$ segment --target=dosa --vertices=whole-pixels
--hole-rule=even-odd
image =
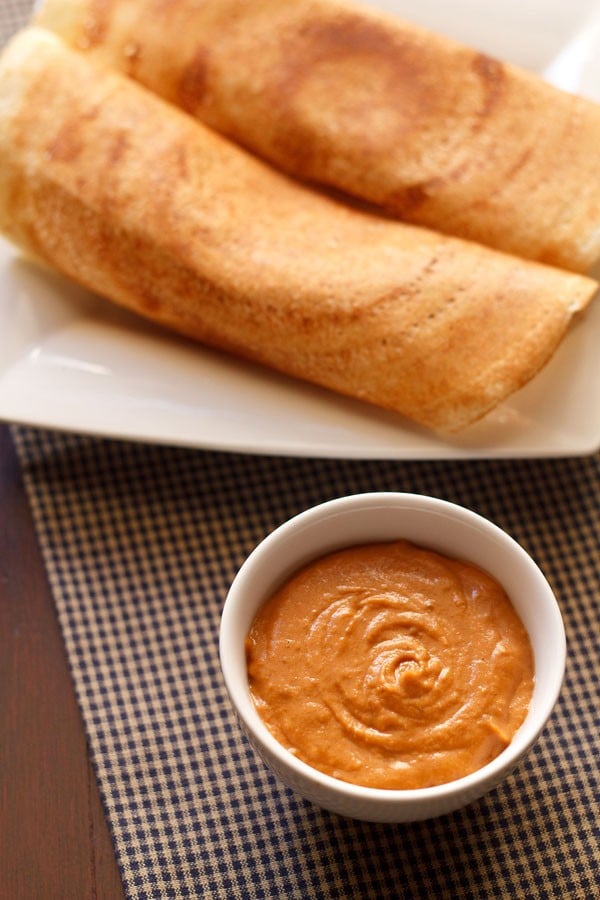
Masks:
[[[38,259],[95,292],[183,334],[286,373],[396,411],[432,429],[455,430],[479,418],[534,375],[559,344],[575,312],[583,308],[597,288],[592,280],[352,209],[296,183],[117,72],[99,68],[44,29],[29,28],[14,37],[0,60],[0,231]]]
[[[540,78],[378,11],[332,0],[117,0],[46,0],[37,21],[104,64],[116,67],[217,130],[295,176],[342,190],[403,219],[512,253],[585,273],[600,256],[600,106],[547,85]]]

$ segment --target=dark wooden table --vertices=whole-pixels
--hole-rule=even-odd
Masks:
[[[118,900],[124,896],[114,852],[89,758],[85,735],[70,676],[62,638],[37,541],[17,459],[8,428],[0,424],[0,897],[9,900],[86,900],[93,897]]]

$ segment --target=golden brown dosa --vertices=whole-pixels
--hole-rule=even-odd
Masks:
[[[77,282],[153,320],[202,341],[342,393],[388,407],[434,429],[453,430],[477,419],[534,375],[556,348],[575,312],[585,306],[597,287],[591,280],[349,208],[297,184],[123,76],[95,66],[49,32],[32,27],[13,39],[0,61],[0,230],[16,243]]]
[[[378,205],[399,218],[516,254],[577,271],[587,271],[600,256],[600,106],[554,89],[537,77],[390,16],[336,0],[130,0],[46,0],[37,22],[58,32],[74,46],[133,77],[163,97],[295,176],[331,186]]]

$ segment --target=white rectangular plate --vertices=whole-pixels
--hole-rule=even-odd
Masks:
[[[600,447],[600,303],[597,299],[583,319],[577,322],[547,367],[524,389],[477,424],[451,439],[440,438],[396,416],[212,351],[162,331],[50,273],[22,261],[8,244],[0,240],[0,418],[6,421],[118,438],[241,452],[349,458],[414,459],[585,455]],[[406,0],[380,0],[375,4],[515,63],[546,73],[554,82],[593,97],[597,82],[600,39],[595,3],[536,0],[525,3],[514,0],[424,0],[418,5]]]

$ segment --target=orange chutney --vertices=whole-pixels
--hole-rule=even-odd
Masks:
[[[247,663],[252,698],[263,721],[281,744],[311,766],[344,781],[377,788],[410,789],[446,783],[479,769],[505,749],[527,714],[534,683],[533,657],[528,635],[501,584],[480,568],[401,540],[349,548],[325,556],[297,572],[258,610],[247,639]]]

